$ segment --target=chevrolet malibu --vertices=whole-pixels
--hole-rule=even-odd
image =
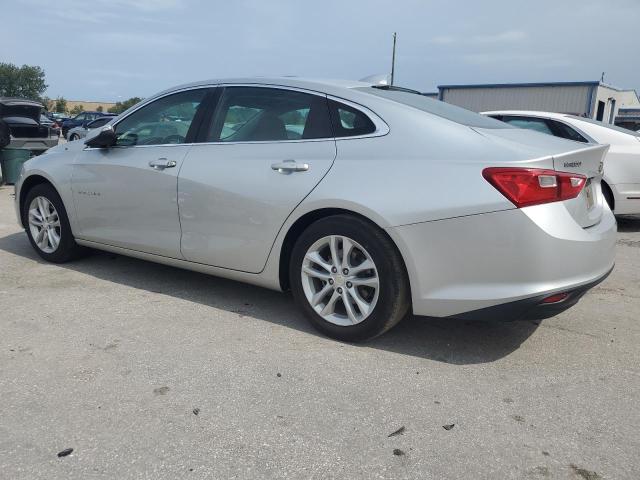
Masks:
[[[86,246],[281,290],[288,290],[313,325],[328,336],[349,341],[368,339],[385,332],[412,311],[416,315],[470,319],[544,318],[572,306],[588,289],[604,279],[613,267],[616,224],[602,194],[601,182],[606,145],[586,145],[514,127],[425,97],[407,89],[356,82],[261,78],[201,82],[170,89],[140,103],[81,141],[61,145],[27,162],[16,185],[16,212],[35,251],[48,262],[66,262],[76,257]]]

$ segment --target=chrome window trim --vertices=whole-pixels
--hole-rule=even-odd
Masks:
[[[123,118],[118,118],[116,122],[109,125],[115,130],[117,125],[134,113],[153,102],[174,94],[181,93],[186,91],[224,87],[243,87],[272,88],[283,90],[289,90],[313,95],[336,101],[351,107],[365,114],[372,122],[377,129],[369,134],[342,137],[327,137],[312,139],[299,139],[268,141],[208,142],[196,142],[176,144],[135,145],[131,146],[115,146],[111,148],[142,148],[176,146],[213,145],[262,144],[320,142],[359,139],[386,136],[390,130],[388,125],[374,112],[365,106],[349,100],[319,91],[284,85],[267,83],[218,83],[205,85],[191,86],[175,90],[150,98],[133,110],[129,112]],[[89,146],[84,149],[94,149]]]

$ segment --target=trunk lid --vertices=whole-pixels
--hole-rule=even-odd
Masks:
[[[563,202],[575,221],[585,229],[596,224],[601,220],[605,202],[601,188],[604,160],[610,145],[585,144],[556,137],[546,134],[523,129],[476,129],[477,132],[492,139],[503,146],[519,152],[525,152],[533,158],[539,158],[540,168],[546,168],[542,165],[548,163],[555,171],[574,173],[586,176],[588,181],[580,194],[575,198]],[[545,157],[548,162],[542,162]]]
[[[579,195],[575,198],[564,202],[574,219],[584,228],[595,225],[600,221],[605,205],[605,200],[602,193],[601,182],[603,173],[605,157],[609,149],[609,145],[590,145],[589,147],[574,151],[553,155],[554,170],[580,174],[587,177],[587,183]]]
[[[5,99],[0,99],[0,118],[9,117],[25,117],[30,118],[38,122],[40,118],[40,116],[43,106],[39,103],[27,100],[19,99],[3,98]]]

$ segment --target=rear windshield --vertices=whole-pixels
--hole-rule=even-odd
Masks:
[[[636,132],[625,128],[609,124],[589,118],[576,116],[572,115],[567,115],[568,117],[588,123],[596,125],[603,127],[622,133],[638,137],[640,137],[640,132]]]
[[[417,92],[414,93],[403,89],[372,87],[359,87],[355,89],[400,103],[446,119],[457,123],[471,127],[497,129],[504,129],[515,128],[505,123],[447,103],[424,96]]]

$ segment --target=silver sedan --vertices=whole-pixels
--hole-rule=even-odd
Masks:
[[[602,163],[608,146],[581,144],[517,128],[426,97],[407,89],[347,81],[307,81],[289,78],[204,81],[167,90],[136,105],[107,126],[90,132],[85,141],[62,145],[27,162],[16,185],[16,212],[36,252],[47,261],[65,262],[77,257],[87,246],[290,292],[313,325],[329,336],[348,341],[364,340],[385,332],[409,313],[426,316],[477,319],[538,318],[553,315],[575,304],[588,289],[606,277],[613,267],[616,223],[601,193]]]
[[[78,126],[70,129],[67,135],[68,141],[73,141],[81,139],[87,136],[88,132],[96,128],[99,128],[104,126],[115,118],[115,116],[105,116],[96,119],[83,125]]]

